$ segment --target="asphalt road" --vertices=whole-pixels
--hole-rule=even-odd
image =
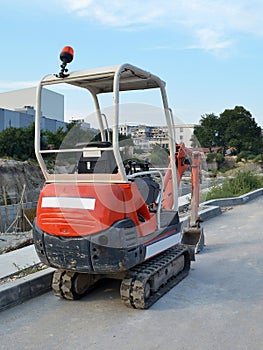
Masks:
[[[206,247],[193,264],[189,276],[162,298],[148,310],[135,310],[125,307],[120,301],[118,291],[119,281],[109,281],[80,301],[71,302],[58,299],[52,293],[48,293],[5,311],[0,314],[0,349],[78,349],[99,350],[103,349],[142,350],[169,349],[222,350],[256,350],[263,349],[263,224],[263,196],[244,205],[236,207],[204,223],[206,239]]]

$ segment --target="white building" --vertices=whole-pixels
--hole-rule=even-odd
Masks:
[[[119,129],[119,133],[124,136],[130,136],[131,134],[132,126],[125,124],[121,124],[123,125],[120,125]]]
[[[175,126],[175,130],[176,142],[179,143],[184,143],[187,148],[190,148],[191,146],[191,138],[194,132],[194,130],[195,124],[180,124],[182,125],[177,125]]]

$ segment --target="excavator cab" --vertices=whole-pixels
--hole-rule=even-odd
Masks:
[[[77,299],[89,290],[100,279],[108,277],[122,280],[120,290],[121,298],[126,305],[135,308],[148,308],[163,294],[188,274],[191,257],[191,245],[181,245],[181,225],[178,213],[178,187],[183,171],[189,168],[189,163],[177,157],[178,153],[175,137],[175,130],[173,116],[168,104],[164,82],[157,76],[130,64],[122,64],[114,66],[72,72],[68,73],[66,66],[73,58],[73,49],[65,47],[60,57],[62,62],[60,73],[47,75],[39,82],[36,99],[35,144],[36,156],[45,178],[46,183],[40,194],[33,232],[35,248],[42,262],[57,269],[54,275],[52,285],[55,295],[68,299]],[[161,109],[167,129],[169,156],[166,152],[166,168],[154,168],[146,159],[144,162],[131,159],[123,159],[123,146],[119,139],[119,129],[121,114],[121,95],[132,91],[142,92],[149,89],[159,90],[162,103]],[[88,140],[81,129],[71,130],[58,149],[42,149],[40,140],[41,128],[43,88],[60,85],[70,87],[76,87],[87,92],[91,95],[100,132],[99,140]],[[113,97],[111,139],[106,119],[100,104],[100,96],[109,94]],[[180,172],[178,166],[180,160]]]

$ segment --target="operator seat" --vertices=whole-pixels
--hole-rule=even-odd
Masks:
[[[77,170],[79,174],[88,173],[105,174],[103,173],[113,174],[117,174],[118,170],[115,158],[112,150],[106,151],[101,149],[100,156],[88,156],[88,151],[87,156],[82,153],[78,162]],[[106,148],[112,146],[111,142],[105,141],[95,141],[93,142],[77,144],[76,147],[78,148],[82,147],[83,148],[87,148],[91,147],[94,148]]]

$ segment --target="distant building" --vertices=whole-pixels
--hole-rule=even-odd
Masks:
[[[133,126],[131,130],[131,137],[134,138],[147,138],[147,139],[151,137],[151,126],[143,125],[136,125],[138,126]]]
[[[32,110],[31,109],[30,113],[25,112],[14,111],[2,108],[0,108],[0,132],[9,127],[14,127],[18,128],[23,127],[27,127],[31,125],[35,120],[35,110],[33,109],[34,114],[32,114]],[[62,127],[63,129],[66,128],[67,123],[62,121],[55,120],[50,118],[42,117],[41,122],[41,129],[44,130],[49,130],[55,133],[58,129],[58,128]]]
[[[152,145],[158,145],[163,148],[169,148],[168,131],[167,126],[159,126],[137,125],[124,125],[120,125],[119,130],[120,134],[127,136],[130,135],[133,140],[135,147],[143,149],[150,149]],[[183,124],[181,125],[176,125],[175,128],[176,143],[184,143],[186,147],[191,148],[191,138],[193,134],[194,130],[194,124]]]
[[[163,148],[169,148],[168,131],[167,127],[157,127],[155,126],[151,128],[150,141],[150,145],[156,145],[156,144]]]
[[[23,89],[0,93],[0,131],[1,131],[9,127],[27,127],[35,121],[36,90],[36,86],[32,88]],[[55,92],[43,88],[43,97],[41,109],[42,113],[41,128],[44,130],[49,130],[55,133],[60,127],[65,128],[67,124],[64,120],[64,96]]]
[[[32,106],[35,110],[36,106],[36,87],[29,88],[21,89],[7,92],[0,93],[0,107],[11,110],[16,110],[25,106]],[[58,93],[44,88],[42,91],[42,104],[41,109],[42,115],[48,118],[53,119],[64,122],[64,95]]]
[[[133,128],[136,128],[136,126],[132,125],[122,124],[124,125],[120,125],[119,128],[119,133],[124,136],[131,136]]]
[[[187,148],[191,148],[191,139],[193,135],[194,131],[195,124],[180,124],[182,125],[177,125],[175,126],[175,130],[176,142],[179,143],[184,143]]]

